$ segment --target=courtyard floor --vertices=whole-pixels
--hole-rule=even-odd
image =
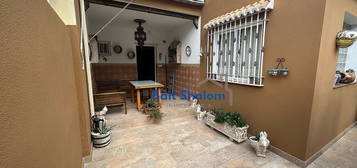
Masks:
[[[247,141],[240,144],[231,141],[223,135],[211,129],[202,122],[195,119],[187,101],[165,101],[161,111],[164,113],[164,119],[159,123],[153,123],[147,119],[146,115],[137,111],[134,105],[128,101],[128,114],[124,115],[121,108],[111,108],[106,117],[109,124],[114,126],[112,130],[112,141],[110,145],[104,148],[93,148],[92,161],[85,163],[85,168],[102,168],[106,167],[111,168],[117,167],[140,168],[242,168],[283,168],[298,167],[293,163],[269,151],[266,158],[257,157]],[[311,164],[310,163],[309,168],[326,168],[333,167],[354,168],[357,164],[357,128],[356,126],[343,137],[322,155]]]

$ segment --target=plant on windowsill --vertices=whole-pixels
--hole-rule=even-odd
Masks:
[[[156,111],[160,109],[160,107],[156,100],[151,98],[149,99],[145,102],[144,109],[144,113],[146,114],[150,114],[151,111]]]
[[[251,146],[255,149],[257,157],[266,157],[267,146],[268,147],[270,143],[270,142],[267,138],[268,136],[266,132],[261,132],[255,136],[253,136],[249,137],[250,142]]]

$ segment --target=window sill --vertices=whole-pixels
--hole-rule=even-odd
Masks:
[[[265,86],[263,85],[253,84],[239,83],[235,82],[227,81],[227,83],[230,84],[240,85],[254,87],[261,88]],[[225,83],[226,81],[223,81],[215,79],[208,79],[214,81],[221,83]]]
[[[333,88],[333,89],[342,88],[343,87],[352,85],[357,84],[357,81],[354,81],[354,82],[347,84],[335,84]]]

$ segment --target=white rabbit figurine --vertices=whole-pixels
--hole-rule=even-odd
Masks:
[[[192,101],[191,107],[194,108],[197,104],[197,102],[198,100],[192,97],[191,98],[191,103]]]
[[[263,132],[260,132],[260,137],[257,148],[259,149],[256,150],[256,154],[259,156],[265,157],[266,150],[270,143],[270,142],[267,138],[268,135],[267,134],[264,130]]]
[[[207,111],[202,111],[204,112],[198,112],[197,115],[197,120],[200,120],[198,121],[203,120],[204,116],[205,118],[206,112]]]
[[[201,111],[202,109],[200,104],[197,104],[196,107],[196,114],[197,120],[202,120],[206,114],[206,111]]]

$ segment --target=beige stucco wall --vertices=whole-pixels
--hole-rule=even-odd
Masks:
[[[264,82],[264,87],[260,88],[233,84],[228,85],[232,89],[234,95],[233,106],[228,105],[228,101],[211,103],[217,106],[223,106],[226,110],[239,112],[244,116],[251,127],[248,132],[253,134],[257,131],[263,130],[268,132],[272,145],[300,159],[304,160],[305,158],[311,110],[315,84],[314,84],[320,45],[322,27],[324,12],[324,4],[325,0],[292,0],[286,1],[280,0],[276,0],[274,9],[268,16],[269,21],[267,25],[266,42],[263,68]],[[207,0],[202,12],[202,25],[206,24],[210,19],[255,2],[257,0]],[[287,77],[278,78],[269,76],[267,72],[268,69],[276,66],[276,58],[283,57],[286,59],[285,66],[289,67],[290,73]],[[214,93],[223,92],[220,88],[212,84],[205,84],[202,88]],[[205,60],[202,56],[201,63],[201,77],[203,80],[206,70]],[[206,44],[207,31],[202,30],[202,44]]]
[[[1,39],[0,44],[0,107],[1,138],[0,143],[0,167],[69,167],[77,168],[82,166],[82,149],[79,113],[79,103],[78,84],[76,80],[80,73],[74,74],[79,68],[79,60],[75,61],[71,38],[69,30],[45,0],[35,1],[24,1],[2,0],[0,4],[0,20],[1,28],[0,35]]]
[[[326,6],[321,40],[320,51],[318,59],[318,66],[316,76],[315,88],[309,132],[309,136],[308,140],[306,158],[309,157],[320,149],[355,121],[357,116],[357,85],[352,85],[340,88],[333,89],[334,75],[336,70],[336,66],[338,51],[335,45],[335,39],[336,35],[342,28],[345,11],[357,16],[357,1],[353,0],[326,0]]]

